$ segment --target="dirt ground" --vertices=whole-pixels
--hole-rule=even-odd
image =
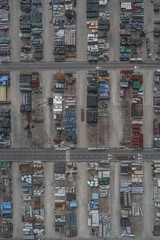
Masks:
[[[144,148],[152,148],[153,146],[153,122],[154,116],[156,117],[158,116],[154,114],[153,99],[153,71],[149,70],[145,70],[144,73],[144,84],[143,82],[144,91],[143,104],[144,102],[143,109],[144,113],[143,120],[143,124],[144,142]]]
[[[123,119],[122,128],[123,130],[122,129],[123,136],[121,140],[122,146],[124,142],[125,144],[126,142],[126,141],[130,140],[131,124],[131,108],[129,100],[127,102],[127,97],[126,100],[125,100],[119,104],[122,106],[120,106],[121,110],[120,109],[121,115],[122,120]]]
[[[87,176],[88,176],[87,167],[88,164],[83,162],[84,163],[78,163],[77,165],[78,169],[77,180],[77,197],[78,201],[77,218],[77,223],[78,233],[78,237],[89,237],[88,218],[88,211],[87,207],[88,201],[88,197]]]
[[[98,124],[88,124],[87,132],[88,134],[88,147],[99,147],[103,146],[108,147],[109,139],[109,118],[107,117],[99,117],[98,122]],[[105,128],[105,132],[104,130]]]
[[[111,170],[111,185],[110,183],[111,189],[111,237],[114,239],[118,238],[120,235],[120,190],[119,177],[120,165],[117,161],[116,163],[112,163],[110,164]]]
[[[55,182],[53,177],[54,175],[54,170],[53,172],[54,167],[54,163],[45,163],[45,176],[44,174],[45,182],[45,196],[44,200],[45,206],[45,234],[47,238],[52,238],[54,235],[54,213],[53,215],[54,209],[54,203],[55,195],[54,197],[55,187]]]
[[[144,190],[143,207],[142,209],[144,214],[143,233],[143,237],[152,237],[153,225],[153,189],[152,173],[152,169],[151,164],[152,163],[146,162],[144,164],[144,180],[143,178],[144,186]]]
[[[15,189],[13,190],[12,191],[13,210],[13,237],[22,237],[22,230],[23,226],[22,219],[22,206],[21,189],[21,178],[19,168],[19,163],[14,162],[13,164],[12,162],[12,189]]]
[[[136,235],[136,237],[140,237],[142,236],[143,228],[144,217],[142,216],[137,217],[133,216],[130,219],[131,225],[131,229],[132,233]],[[141,208],[143,204],[143,195],[133,195],[132,193],[132,202],[136,202],[140,204]]]
[[[86,117],[87,99],[87,85],[86,72],[84,71],[77,71],[76,74],[77,79],[76,83],[76,87],[77,91],[76,90],[77,102],[77,147],[80,148],[84,148],[89,145],[88,144],[87,131],[88,126],[86,122]],[[84,121],[81,121],[81,109],[84,109]]]

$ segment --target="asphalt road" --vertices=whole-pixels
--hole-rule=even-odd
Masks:
[[[59,69],[64,70],[68,69],[77,70],[88,70],[95,69],[95,68],[97,65],[103,69],[110,69],[114,70],[119,69],[129,69],[134,67],[135,65],[141,67],[139,68],[148,69],[152,69],[160,68],[160,62],[156,61],[149,61],[140,63],[120,62],[120,61],[101,63],[90,63],[83,61],[77,61],[75,62],[36,62],[30,63],[18,62],[6,63],[0,64],[0,71],[5,70],[12,71],[16,71],[41,70],[55,70]]]
[[[132,240],[130,239],[139,240],[159,240],[159,237],[146,238],[142,238],[134,237],[136,238],[128,237],[124,237],[122,238],[116,238],[112,239],[114,238],[109,238],[109,240],[123,240],[121,239],[126,240]],[[93,240],[91,239],[95,240],[95,237],[91,238],[93,237],[89,238],[66,238],[68,239],[63,238],[63,240]],[[22,240],[22,238],[0,238],[0,240]],[[50,238],[47,240],[62,240],[62,238]],[[103,238],[96,238],[96,240],[106,240],[106,237],[105,239]]]
[[[153,160],[160,160],[160,151],[146,150],[140,151],[138,152],[130,150],[117,150],[119,149],[104,151],[89,151],[86,149],[77,149],[73,150],[70,150],[70,161],[82,162],[97,161],[107,160],[108,158],[108,154],[113,154],[113,158],[109,160],[113,162],[119,161],[116,156],[128,156],[130,157],[134,155],[138,160],[137,154],[142,154],[143,156],[143,161],[147,161],[149,162]],[[35,160],[48,161],[46,162],[52,161],[56,162],[57,161],[65,161],[66,159],[66,152],[64,151],[58,151],[42,149],[37,149],[33,150],[27,149],[8,149],[6,150],[1,150],[0,153],[0,159],[1,161],[5,160],[12,161],[31,161]]]

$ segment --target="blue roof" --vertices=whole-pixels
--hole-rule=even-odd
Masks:
[[[92,199],[94,200],[98,200],[98,194],[94,193],[92,195]]]
[[[1,205],[1,209],[2,211],[6,209],[12,209],[12,203],[10,202],[2,202]]]
[[[2,78],[2,81],[7,81],[8,80],[8,76],[2,76],[1,80]]]
[[[77,201],[73,201],[71,202],[70,203],[70,207],[77,207]]]
[[[11,214],[12,212],[12,210],[2,210],[2,213],[5,214]]]

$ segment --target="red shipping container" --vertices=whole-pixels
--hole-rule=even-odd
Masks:
[[[123,74],[124,73],[133,73],[133,70],[122,70],[119,72]]]
[[[139,139],[140,137],[140,135],[136,136],[132,136],[132,139]]]
[[[132,129],[140,129],[140,126],[138,125],[132,125]]]
[[[140,129],[132,129],[132,133],[140,133]]]

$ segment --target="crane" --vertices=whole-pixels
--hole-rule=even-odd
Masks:
[[[48,100],[39,104],[38,103],[38,107],[42,105],[49,104],[47,105],[52,105],[53,103],[53,98],[50,97],[47,99]]]

